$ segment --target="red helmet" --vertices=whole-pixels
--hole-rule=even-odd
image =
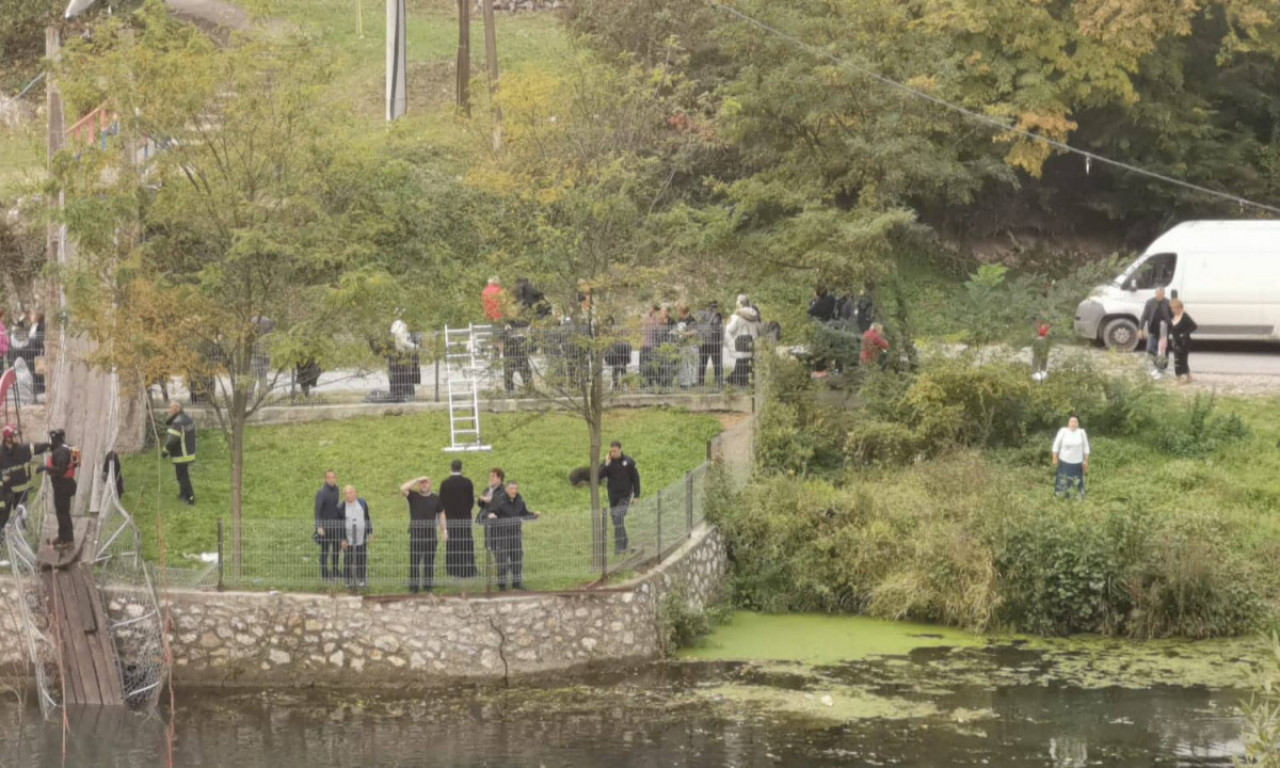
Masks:
[[[8,424],[3,427],[3,429],[0,433],[3,437],[7,438],[15,436],[17,434],[17,430],[15,426],[11,424]]]

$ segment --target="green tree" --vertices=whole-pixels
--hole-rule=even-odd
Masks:
[[[239,565],[245,429],[250,416],[263,405],[278,378],[310,356],[327,363],[368,355],[366,338],[386,329],[385,307],[402,298],[397,281],[374,260],[372,230],[395,227],[380,224],[383,175],[376,157],[361,146],[322,97],[331,73],[307,45],[284,40],[245,39],[221,49],[197,30],[175,23],[157,3],[102,28],[90,43],[69,49],[60,76],[71,101],[82,106],[107,101],[121,122],[120,137],[103,149],[62,154],[58,176],[67,194],[66,220],[82,251],[77,270],[66,278],[72,320],[99,342],[100,363],[134,371],[146,382],[182,373],[194,389],[203,383],[230,448],[233,560]],[[262,371],[263,355],[270,356],[270,370]]]
[[[670,124],[672,94],[643,71],[604,66],[584,56],[569,75],[558,79],[535,76],[506,79],[503,90],[504,149],[472,175],[472,183],[499,198],[503,228],[493,232],[499,261],[507,271],[526,276],[543,289],[559,315],[541,323],[543,331],[562,326],[576,331],[554,355],[558,367],[541,372],[554,400],[584,420],[588,432],[592,506],[598,564],[604,563],[604,529],[598,483],[603,444],[603,414],[611,393],[605,384],[607,349],[624,334],[627,316],[641,294],[669,278],[674,267],[670,235],[681,219],[669,216],[680,198],[672,182],[696,139]]]

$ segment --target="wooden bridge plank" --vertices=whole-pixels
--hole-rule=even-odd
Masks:
[[[55,592],[54,597],[58,611],[58,634],[63,650],[62,658],[64,678],[79,685],[67,687],[66,703],[79,704],[102,704],[98,689],[96,672],[92,667],[92,659],[86,636],[78,629],[79,597],[74,581],[65,569],[56,569],[54,573]],[[79,698],[73,698],[72,690],[79,690]]]
[[[90,645],[95,649],[95,667],[104,704],[124,704],[124,697],[120,666],[113,638],[109,630],[109,622],[102,599],[102,594],[93,581],[93,573],[90,565],[82,563],[78,568],[81,585],[86,597],[86,603],[93,615],[95,630],[89,636]]]
[[[67,702],[78,703],[85,699],[78,672],[74,667],[75,662],[74,653],[63,630],[66,618],[59,589],[56,570],[45,570],[42,575],[47,603],[47,611],[52,625],[50,628],[57,646],[59,668],[62,673],[63,698]]]

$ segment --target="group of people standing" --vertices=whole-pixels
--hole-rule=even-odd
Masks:
[[[80,451],[67,443],[64,429],[50,430],[48,442],[24,442],[21,433],[12,425],[6,425],[0,433],[0,480],[3,492],[0,496],[0,535],[17,509],[27,503],[35,483],[35,475],[46,472],[50,478],[57,526],[57,536],[48,543],[59,549],[70,547],[74,542],[74,531],[71,513],[71,502],[77,490],[76,477],[80,462]],[[42,463],[37,458],[42,455],[46,457]]]
[[[1180,384],[1190,383],[1189,355],[1192,335],[1199,327],[1185,309],[1183,302],[1176,298],[1167,300],[1164,287],[1156,288],[1154,297],[1146,302],[1139,324],[1139,337],[1145,344],[1145,350],[1151,359],[1153,376],[1158,379],[1164,375],[1169,357],[1173,358],[1175,375]]]
[[[524,591],[523,557],[523,525],[541,517],[530,509],[517,482],[498,466],[490,470],[488,485],[478,493],[473,481],[464,475],[462,461],[453,460],[449,476],[441,482],[437,493],[429,476],[420,476],[406,481],[398,488],[408,507],[408,592],[429,593],[445,581],[460,582],[477,578],[481,572],[477,562],[474,529],[483,530],[483,544],[495,566],[499,591]],[[329,469],[314,499],[314,539],[319,548],[320,575],[325,582],[342,583],[352,591],[368,589],[369,547],[375,532],[367,501],[352,484],[339,488],[337,471]],[[616,555],[632,552],[625,525],[630,504],[641,495],[640,476],[634,460],[622,452],[621,443],[614,441],[598,475],[608,494]],[[444,579],[437,578],[437,560],[444,543]]]
[[[855,352],[859,366],[878,365],[882,369],[888,366],[890,345],[884,334],[883,325],[876,321],[876,309],[873,297],[873,286],[867,284],[859,294],[852,293],[838,297],[829,292],[825,286],[818,285],[809,304],[807,315],[817,326],[812,354],[816,378],[825,376],[830,368],[840,371],[851,363]]]
[[[23,404],[32,404],[45,390],[45,377],[42,364],[45,353],[45,325],[43,313],[32,310],[20,316],[11,328],[6,325],[6,316],[4,311],[0,308],[0,371],[16,366],[20,359],[30,375],[30,394],[22,397]]]
[[[497,566],[499,590],[524,590],[522,523],[539,518],[529,510],[515,479],[508,480],[500,467],[490,471],[490,485],[477,496],[473,482],[464,475],[461,460],[452,461],[450,476],[441,482],[438,495],[429,476],[421,476],[404,482],[398,489],[407,502],[409,517],[409,555],[408,588],[411,593],[430,592],[441,582],[436,578],[436,563],[441,542],[445,545],[445,576],[458,582],[479,576],[472,525],[480,526],[485,532],[485,547],[492,555]],[[375,531],[367,502],[351,484],[339,490],[336,470],[327,470],[322,487],[316,492],[314,508],[315,540],[320,548],[320,574],[326,582],[344,582],[352,591],[368,588],[368,548]]]

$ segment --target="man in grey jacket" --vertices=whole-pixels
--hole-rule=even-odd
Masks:
[[[1139,339],[1145,339],[1146,352],[1154,359],[1160,355],[1161,342],[1165,342],[1167,350],[1167,341],[1169,328],[1172,317],[1170,302],[1165,298],[1165,289],[1161,287],[1156,289],[1154,297],[1146,302],[1139,324]]]

